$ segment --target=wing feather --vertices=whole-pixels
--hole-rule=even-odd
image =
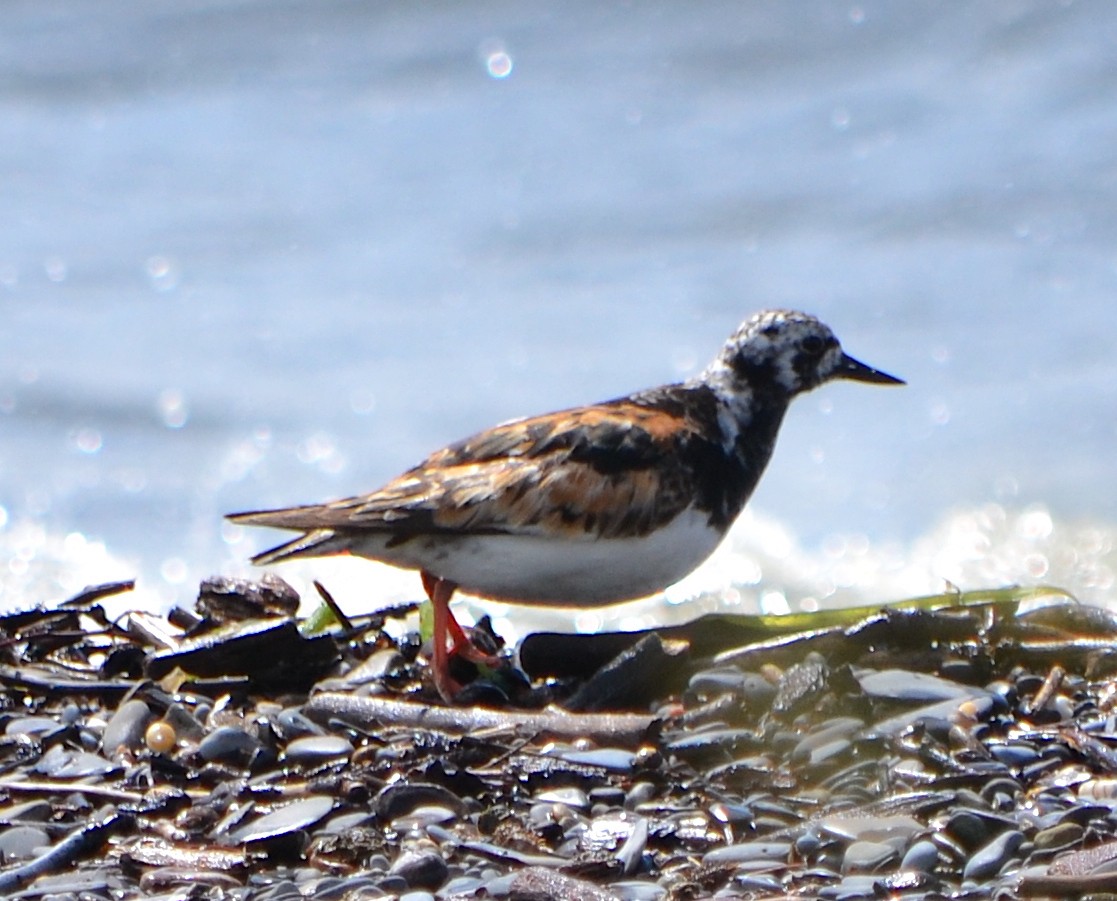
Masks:
[[[404,541],[408,536],[433,533],[558,533],[596,538],[645,533],[677,516],[693,499],[692,479],[677,452],[683,443],[700,439],[695,424],[687,421],[681,411],[661,409],[628,401],[621,401],[510,422],[440,450],[373,493],[326,504],[234,515],[234,521],[246,524],[339,532],[353,530],[389,531]]]

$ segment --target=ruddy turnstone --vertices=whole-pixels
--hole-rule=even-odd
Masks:
[[[419,571],[434,611],[432,668],[436,688],[450,702],[461,688],[447,670],[452,653],[476,662],[491,660],[470,642],[448,606],[457,587],[479,596],[528,604],[603,605],[653,594],[687,575],[712,553],[746,503],[770,458],[781,422],[793,396],[838,377],[883,385],[904,382],[846,356],[830,329],[812,315],[774,309],[754,315],[740,326],[710,365],[697,377],[601,403],[507,422],[442,449],[372,493],[322,504],[230,515],[235,523],[300,530],[303,534],[252,559],[260,565],[300,557],[348,553]]]

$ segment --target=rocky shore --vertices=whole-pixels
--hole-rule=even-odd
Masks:
[[[468,687],[455,708],[443,706],[429,683],[420,638],[401,625],[410,607],[349,619],[328,600],[313,620],[295,620],[300,598],[277,578],[252,583],[218,578],[202,583],[194,609],[106,618],[99,602],[131,585],[98,586],[56,607],[0,616],[0,897],[33,899],[432,899],[476,899],[923,898],[1066,897],[1117,892],[1117,620],[1050,591],[1009,591],[933,599],[885,610],[788,618],[711,617],[657,634],[592,636],[531,635],[499,671],[458,673]],[[500,644],[481,624],[475,639]]]

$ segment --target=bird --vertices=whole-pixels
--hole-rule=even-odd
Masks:
[[[260,566],[297,558],[350,554],[417,571],[433,608],[433,648],[430,659],[435,689],[450,704],[463,688],[448,671],[451,657],[492,664],[493,658],[475,646],[454,617],[449,604],[458,588],[475,596],[527,605],[602,606],[654,594],[689,574],[715,550],[747,502],[768,463],[789,403],[798,395],[834,379],[898,386],[904,381],[846,355],[831,329],[812,314],[777,308],[756,313],[739,325],[710,364],[694,377],[598,403],[505,422],[436,451],[374,492],[324,503],[230,514],[233,523],[293,530],[302,534],[252,558]]]

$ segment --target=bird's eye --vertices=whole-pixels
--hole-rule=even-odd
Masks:
[[[801,349],[808,354],[815,356],[821,355],[825,348],[825,343],[821,337],[814,335],[808,335],[801,340],[800,345]]]

